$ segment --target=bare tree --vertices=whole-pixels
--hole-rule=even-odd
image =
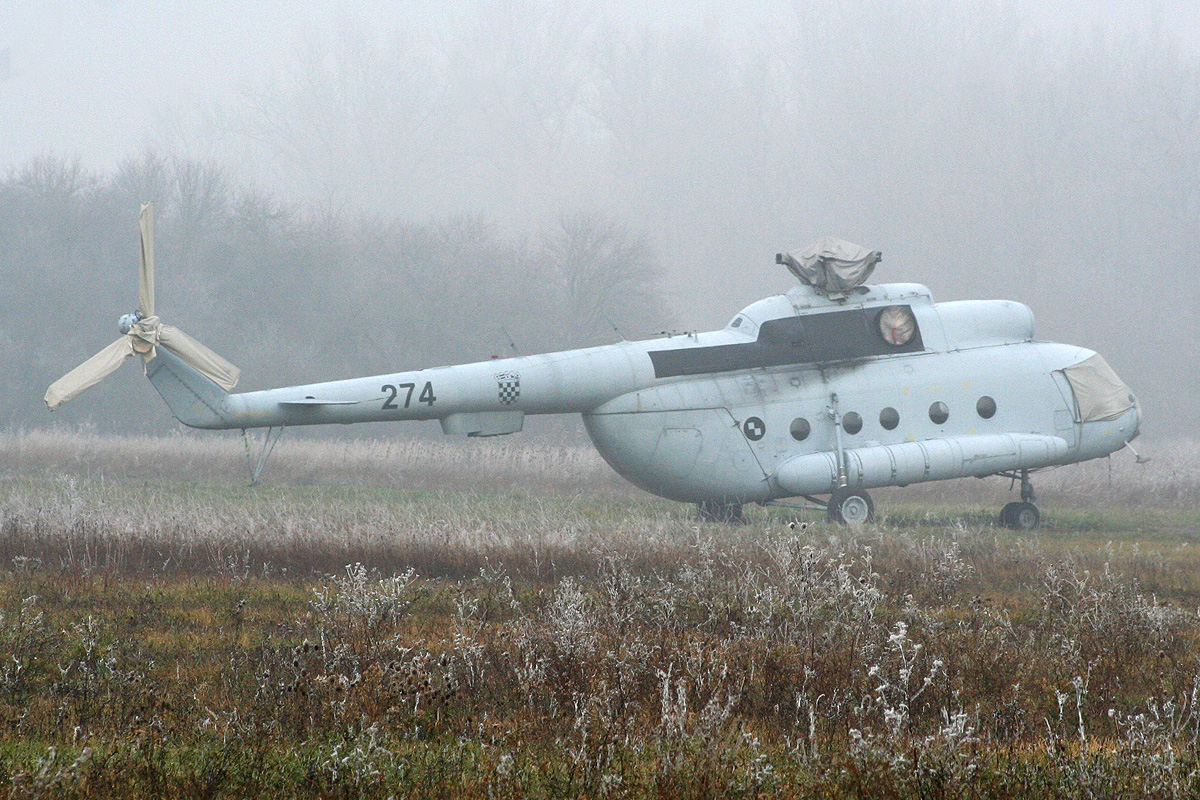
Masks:
[[[644,238],[630,234],[609,217],[594,213],[573,213],[560,216],[555,228],[543,236],[544,247],[553,265],[564,300],[561,310],[567,313],[564,327],[569,325],[579,339],[593,339],[613,326],[634,336],[646,336],[646,323],[662,325],[665,321],[655,288],[657,273],[652,253]]]

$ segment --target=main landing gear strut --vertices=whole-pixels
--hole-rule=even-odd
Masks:
[[[828,500],[824,501],[809,495],[801,495],[808,504],[799,504],[782,500],[769,500],[760,504],[767,506],[790,508],[811,511],[824,511],[828,520],[834,523],[845,525],[862,525],[874,521],[874,505],[872,499],[864,489],[843,487],[832,492]]]
[[[1002,526],[1012,529],[1029,531],[1037,528],[1040,523],[1040,512],[1034,504],[1036,499],[1034,490],[1027,469],[1023,469],[1018,472],[1000,473],[1006,477],[1010,477],[1013,481],[1020,480],[1021,484],[1020,494],[1021,502],[1010,502],[1002,508],[999,519]]]

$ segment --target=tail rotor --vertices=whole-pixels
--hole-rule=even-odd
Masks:
[[[119,321],[122,336],[49,386],[44,399],[49,409],[53,410],[101,381],[134,355],[140,355],[146,363],[153,359],[158,346],[164,347],[226,391],[232,390],[241,375],[237,367],[177,328],[162,323],[154,313],[154,217],[152,204],[142,203],[139,219],[141,245],[138,294],[139,298],[137,314],[124,314]]]

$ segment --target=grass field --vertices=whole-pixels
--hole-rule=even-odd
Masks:
[[[1014,797],[1186,797],[1200,790],[1200,448],[1190,442],[1150,448],[1154,462],[1138,467],[1126,456],[1037,476],[1045,528],[1024,536],[994,526],[1008,482],[971,480],[876,493],[879,522],[860,529],[834,528],[815,513],[753,508],[742,527],[701,524],[690,509],[628,488],[589,449],[496,442],[327,442],[284,439],[259,486],[248,487],[242,443],[222,436],[128,439],[36,432],[0,436],[0,777],[13,797]]]

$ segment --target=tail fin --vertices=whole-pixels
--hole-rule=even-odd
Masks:
[[[155,358],[147,364],[146,374],[175,417],[186,426],[199,428],[229,428],[228,393],[211,380],[184,362],[165,348],[159,347]]]

